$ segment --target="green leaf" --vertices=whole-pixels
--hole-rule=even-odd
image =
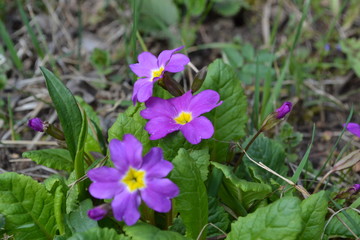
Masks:
[[[4,215],[6,220],[5,229],[8,235],[13,235],[14,239],[53,239],[57,228],[54,215],[54,200],[51,194],[47,192],[44,186],[34,180],[30,177],[14,173],[5,173],[0,175],[0,213]]]
[[[354,238],[354,237],[348,229],[341,223],[337,217],[333,217],[326,229],[325,232],[330,238],[340,237],[343,238]],[[357,225],[358,226],[360,226],[360,214],[353,210],[349,209],[345,211],[354,221]],[[360,236],[360,232],[355,228],[353,226],[347,218],[346,218],[344,214],[340,213],[336,215],[341,218],[346,224],[346,225],[350,227],[353,232],[358,236]]]
[[[203,227],[207,224],[208,216],[208,200],[205,186],[201,178],[201,174],[194,160],[185,149],[180,149],[177,155],[172,162],[174,166],[170,178],[180,189],[180,194],[174,199],[175,203],[175,208],[180,214],[186,227],[186,232],[188,237],[196,239]],[[201,239],[205,238],[206,234],[203,234]]]
[[[30,159],[38,164],[43,165],[47,167],[59,170],[62,170],[70,172],[73,170],[73,161],[68,150],[64,149],[40,149],[42,150],[37,150],[25,152],[21,155],[25,158],[30,158]]]
[[[56,189],[54,197],[54,214],[59,231],[61,235],[65,234],[65,230],[64,215],[63,213],[65,212],[65,195],[63,191],[63,186],[61,185],[59,185]]]
[[[250,147],[247,152],[249,156],[257,162],[261,162],[279,174],[284,176],[288,173],[288,168],[285,164],[285,154],[283,146],[279,143],[274,140],[268,138],[261,134],[257,138]],[[248,159],[245,155],[243,159],[244,168],[257,180],[263,183],[271,183],[271,179],[273,179],[280,184],[284,181],[275,176],[271,173],[257,166]],[[248,142],[252,137],[250,137],[244,142]]]
[[[209,65],[207,75],[201,90],[212,89],[218,92],[223,103],[206,115],[213,124],[215,129],[215,132],[213,138],[219,141],[210,141],[211,160],[219,162],[225,162],[229,149],[228,144],[220,141],[237,141],[245,135],[245,126],[248,118],[246,113],[247,107],[246,97],[240,83],[240,82],[231,66],[225,64],[222,60],[217,60]]]
[[[213,224],[225,232],[227,232],[227,230],[230,224],[229,213],[225,212],[224,208],[219,205],[219,201],[215,198],[213,197],[209,197],[209,213],[208,222]],[[216,228],[210,225],[207,229],[208,229],[207,237],[211,237],[215,236],[220,235],[223,233]]]
[[[293,197],[285,197],[265,207],[258,208],[255,212],[250,214],[245,217],[239,217],[238,220],[231,225],[231,230],[226,239],[228,240],[249,239],[274,240],[296,240],[302,229],[301,216],[300,199]]]
[[[189,149],[188,151],[189,153],[191,158],[194,159],[198,169],[199,169],[201,175],[201,179],[204,181],[206,181],[209,170],[208,169],[210,162],[210,157],[209,150],[208,146],[204,146],[204,147],[198,150],[193,149]]]
[[[302,209],[301,215],[303,224],[303,228],[302,232],[299,236],[298,240],[306,240],[321,239],[321,235],[323,231],[325,223],[325,217],[327,213],[327,207],[328,205],[324,191],[320,192],[312,195],[301,203],[301,211]]]
[[[74,234],[72,237],[68,238],[68,240],[98,240],[102,239],[113,240],[130,240],[130,238],[124,236],[123,234],[119,235],[117,233],[114,229],[102,228],[94,228],[87,231]]]
[[[147,239],[166,240],[184,240],[188,239],[176,232],[170,231],[165,231],[161,230],[154,226],[144,223],[138,223],[132,226],[124,226],[123,231],[133,240],[143,240]]]
[[[253,205],[255,201],[264,199],[268,194],[272,192],[271,186],[263,183],[249,182],[243,179],[238,178],[232,171],[230,167],[214,162],[211,163],[211,164],[222,171],[224,175],[223,181],[220,190],[219,195],[224,203],[234,210],[238,215],[242,213],[238,211],[241,207],[248,209]]]
[[[151,147],[155,145],[156,141],[150,141],[148,132],[144,129],[145,123],[146,125],[146,120],[141,117],[139,113],[143,109],[144,109],[143,105],[137,104],[136,106],[132,106],[127,109],[126,112],[120,114],[115,122],[109,130],[108,134],[109,136],[109,143],[113,139],[117,139],[122,140],[124,134],[131,134],[135,136],[143,145],[143,153],[147,153]]]
[[[74,97],[68,88],[62,83],[60,79],[56,77],[53,73],[44,67],[40,67],[41,70],[45,78],[47,87],[51,98],[53,102],[59,118],[66,140],[67,146],[71,155],[72,159],[75,159],[76,152],[80,133],[82,124],[82,116],[76,101]]]
[[[98,227],[98,223],[88,217],[87,213],[93,206],[92,202],[90,199],[86,199],[80,203],[78,208],[74,211],[69,214],[68,217],[69,226],[71,230],[73,233],[80,232],[85,232],[95,227]]]
[[[207,3],[207,1],[205,0],[182,0],[182,2],[186,5],[188,14],[192,15],[193,16],[199,16],[204,10]]]
[[[234,15],[240,11],[241,7],[246,6],[247,6],[246,1],[232,0],[215,0],[215,3],[213,7],[215,12],[216,12],[226,17],[234,16]]]

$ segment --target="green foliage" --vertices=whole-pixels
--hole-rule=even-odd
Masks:
[[[214,11],[215,11],[220,14],[227,17],[232,16],[233,16],[239,12],[242,7],[248,7],[248,5],[246,1],[244,0],[214,0],[215,3],[213,7]]]
[[[300,132],[296,132],[292,126],[287,122],[285,122],[281,127],[279,136],[277,138],[278,141],[284,146],[285,152],[289,153],[286,157],[291,161],[296,161],[298,158],[298,154],[294,153],[296,148],[301,142],[303,138],[303,136]]]
[[[178,0],[176,1],[185,5],[187,9],[187,14],[194,16],[197,16],[201,14],[204,10],[206,6],[207,1],[205,0]]]
[[[359,40],[352,38],[348,38],[350,39],[345,39],[340,42],[342,51],[346,54],[349,65],[350,65],[358,77],[360,77],[360,42]]]
[[[45,239],[49,240],[53,238],[57,229],[54,214],[54,198],[46,190],[44,186],[34,180],[30,177],[14,173],[5,173],[0,175],[0,212],[5,218],[5,231],[16,239]]]
[[[172,0],[141,0],[140,18],[140,22],[138,27],[143,31],[150,32],[150,33],[161,30],[167,30],[168,26],[175,25],[178,23],[179,17],[178,9]]]
[[[261,162],[284,177],[287,174],[288,168],[285,164],[285,154],[284,149],[282,145],[276,141],[268,138],[261,134],[253,143],[250,147],[247,152],[249,156],[257,162]],[[271,179],[273,179],[277,182],[281,184],[283,181],[275,176],[271,173],[257,166],[248,159],[246,155],[243,158],[243,166],[246,171],[257,181],[264,183],[271,183]],[[250,137],[244,142],[247,142],[252,138]]]
[[[52,72],[45,68],[41,66],[41,70],[45,78],[47,87],[51,98],[53,102],[59,118],[61,125],[63,129],[66,140],[67,146],[71,155],[72,159],[75,159],[76,151],[78,147],[79,142],[78,142],[80,134],[82,123],[82,116],[76,101],[74,97],[68,88],[62,83],[60,79],[55,76]]]
[[[104,74],[106,74],[107,70],[111,63],[110,55],[109,52],[98,48],[95,48],[92,53],[90,57],[90,62],[96,69],[98,71]]]
[[[221,170],[224,175],[223,181],[219,191],[219,195],[222,201],[237,213],[237,214],[242,215],[246,214],[245,209],[249,209],[256,201],[264,199],[268,195],[270,194],[272,190],[270,185],[262,183],[250,182],[239,178],[233,173],[231,168],[222,164],[212,162],[213,166]]]
[[[194,159],[198,169],[199,169],[201,175],[201,179],[206,182],[208,173],[208,167],[210,163],[210,159],[209,148],[206,146],[204,146],[204,147],[198,150],[194,150],[192,149],[188,150],[191,158]]]
[[[208,218],[208,200],[205,186],[201,178],[201,174],[194,160],[185,149],[180,149],[177,155],[172,162],[174,164],[174,168],[170,176],[171,180],[180,188],[180,194],[175,199],[175,208],[180,214],[186,227],[186,236],[193,238],[197,238],[202,228],[207,224]],[[200,239],[204,239],[206,235],[204,233]]]
[[[68,238],[68,240],[97,240],[101,239],[116,240],[129,240],[131,239],[127,237],[121,234],[122,235],[117,234],[117,233],[114,229],[102,228],[94,228],[84,232],[80,232],[73,235],[72,237]]]
[[[214,126],[215,130],[213,137],[216,141],[209,142],[211,157],[211,161],[223,162],[225,161],[229,152],[228,145],[230,145],[219,141],[236,141],[242,138],[245,134],[245,125],[247,121],[247,113],[246,115],[247,106],[246,97],[240,83],[240,80],[237,78],[234,69],[220,60],[216,60],[211,64],[209,66],[207,75],[201,90],[212,89],[219,93],[223,102],[221,105],[205,115],[210,119]]]
[[[155,142],[149,140],[149,136],[148,132],[144,128],[147,121],[140,116],[140,111],[145,108],[139,102],[136,106],[132,106],[128,108],[125,112],[120,114],[115,122],[109,130],[108,133],[109,139],[108,137],[109,143],[113,139],[117,139],[121,140],[125,134],[131,134],[135,136],[143,145],[143,153],[147,153],[155,144]]]
[[[293,240],[298,239],[299,234],[302,230],[300,199],[293,197],[285,197],[265,207],[258,208],[255,212],[250,214],[245,217],[239,217],[236,222],[232,223],[230,232],[228,235],[227,240],[249,239],[276,240]]]
[[[128,235],[133,240],[143,240],[147,239],[166,240],[184,240],[188,239],[178,233],[171,231],[164,231],[159,229],[154,226],[144,223],[138,223],[132,226],[124,226],[123,230],[125,231],[126,235]]]
[[[209,213],[208,222],[213,224],[226,233],[230,224],[229,214],[225,211],[223,207],[219,205],[219,201],[215,198],[211,197],[210,196],[208,200],[209,204]],[[208,231],[207,233],[207,237],[211,237],[216,236],[222,234],[219,230],[214,227],[210,225],[210,226],[207,227]]]
[[[303,229],[301,233],[298,238],[300,240],[306,240],[321,239],[321,235],[323,231],[325,223],[325,217],[327,213],[327,206],[328,206],[325,193],[326,192],[322,191],[312,195],[301,203],[301,216],[303,224]]]
[[[68,223],[70,228],[73,233],[80,232],[85,232],[89,230],[98,226],[98,222],[91,219],[87,216],[87,211],[91,209],[93,207],[92,202],[90,199],[86,199],[79,204],[79,207],[68,215]]]
[[[24,152],[22,156],[25,158],[30,158],[30,159],[38,164],[43,165],[47,167],[70,172],[72,171],[74,167],[73,165],[73,161],[68,150],[64,149],[43,149],[39,150],[35,150],[33,151]]]
[[[325,232],[328,236],[332,238],[336,237],[347,238],[352,238],[354,237],[348,229],[341,223],[337,217],[333,217],[329,224],[327,226],[325,230]],[[354,227],[349,220],[343,213],[340,213],[336,215],[341,218],[343,222],[345,222],[348,227],[358,236],[360,236],[360,232],[355,228]],[[360,214],[353,210],[349,209],[345,211],[354,221],[357,225],[358,226],[360,226]]]

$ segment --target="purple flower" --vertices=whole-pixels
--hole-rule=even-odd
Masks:
[[[124,221],[128,225],[132,225],[136,223],[141,216],[138,209],[142,199],[149,207],[159,212],[168,212],[171,208],[171,199],[179,194],[179,189],[173,182],[165,178],[173,168],[173,164],[163,159],[162,149],[157,147],[153,148],[142,158],[142,145],[132,134],[125,134],[122,142],[116,139],[111,140],[109,146],[111,158],[116,168],[112,168],[104,166],[90,170],[87,175],[94,182],[89,186],[89,191],[92,196],[99,199],[109,199],[113,198],[111,205],[114,216],[118,221]]]
[[[355,194],[360,191],[360,184],[355,184],[348,190],[354,192],[354,194]]]
[[[28,121],[28,126],[34,130],[36,131],[43,132],[45,131],[44,126],[44,122],[39,118],[33,118]]]
[[[89,210],[88,213],[88,217],[94,220],[98,221],[102,219],[107,215],[108,211],[107,209],[101,206],[98,206],[94,208]]]
[[[140,78],[135,82],[132,99],[135,105],[136,101],[143,102],[149,99],[152,95],[153,87],[154,82],[155,82],[163,77],[164,72],[170,72],[174,73],[179,72],[184,70],[184,66],[190,62],[189,58],[183,54],[174,52],[178,51],[185,47],[183,46],[172,50],[165,50],[161,52],[157,59],[153,54],[149,52],[145,52],[141,53],[138,57],[138,63],[133,64],[129,65],[132,71]]]
[[[349,123],[348,122],[347,127],[346,124],[343,124],[343,128],[344,127],[346,126],[346,129],[351,133],[357,136],[358,137],[360,137],[360,125],[355,123]]]
[[[205,90],[196,95],[192,96],[191,91],[188,92],[181,96],[166,100],[156,97],[151,97],[146,103],[147,108],[141,111],[141,116],[146,119],[150,119],[150,121],[146,124],[145,129],[149,132],[151,141],[165,137],[168,134],[175,131],[180,130],[188,141],[193,144],[198,144],[203,139],[208,139],[212,137],[214,130],[212,123],[205,117],[200,115],[209,111],[222,104],[222,101],[219,102],[220,98],[219,94],[215,91],[211,90]]]
[[[275,113],[276,111],[276,118],[279,119],[283,118],[284,117],[291,111],[292,107],[292,103],[290,102],[286,102],[284,103],[283,103],[281,107],[277,109],[276,109]]]

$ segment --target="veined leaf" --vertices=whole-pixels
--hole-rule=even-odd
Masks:
[[[213,137],[214,139],[222,141],[237,141],[245,135],[245,125],[248,119],[246,111],[247,111],[247,103],[245,95],[239,79],[237,77],[232,67],[226,64],[221,60],[217,60],[209,65],[207,75],[201,90],[212,89],[216,91],[220,94],[220,98],[223,102],[221,105],[205,115],[213,123],[215,130]],[[220,162],[225,162],[229,149],[229,144],[217,141],[212,141],[210,144],[211,158],[213,161]]]
[[[270,185],[264,184],[263,183],[249,182],[243,179],[238,178],[232,171],[230,167],[218,163],[212,162],[211,164],[215,167],[219,169],[223,172],[224,176],[222,184],[220,188],[219,195],[223,202],[235,211],[238,215],[243,215],[241,211],[241,207],[247,209],[252,206],[255,201],[264,199],[272,190]]]
[[[229,214],[225,211],[223,207],[219,205],[219,201],[215,198],[213,197],[209,197],[209,213],[208,222],[213,224],[225,232],[227,232],[227,230],[230,224]],[[211,237],[216,236],[221,234],[223,233],[216,228],[210,225],[207,229],[208,229],[207,237]]]
[[[176,232],[170,231],[165,231],[161,230],[156,227],[155,226],[144,223],[138,223],[132,226],[124,226],[123,230],[125,231],[126,235],[128,235],[133,240],[143,240],[147,239],[166,240],[186,240],[187,238]]]
[[[84,232],[79,232],[73,235],[72,237],[68,238],[68,240],[98,240],[102,239],[111,240],[130,240],[130,238],[124,236],[123,234],[119,235],[114,229],[102,228],[93,228],[89,230]]]
[[[51,98],[53,102],[59,118],[64,133],[67,146],[71,155],[72,159],[75,159],[79,137],[81,129],[82,123],[82,116],[76,101],[74,97],[68,88],[62,83],[60,79],[56,77],[53,73],[44,67],[40,67],[41,70],[45,78],[47,87]]]
[[[139,113],[143,109],[144,109],[142,105],[138,104],[136,106],[132,106],[127,109],[126,112],[120,114],[115,122],[109,130],[108,134],[109,136],[109,142],[113,139],[117,139],[122,140],[124,134],[131,134],[135,136],[143,145],[143,153],[147,153],[151,147],[155,145],[156,141],[150,141],[148,132],[144,129],[145,123],[146,125],[146,120],[141,117]]]
[[[338,218],[334,217],[333,217],[326,229],[325,232],[328,236],[332,238],[336,237],[347,238],[352,238],[354,237],[352,233],[340,222]],[[360,214],[353,210],[349,209],[345,211],[354,221],[357,225],[358,226],[360,226]],[[360,236],[360,232],[355,228],[353,226],[346,216],[342,213],[337,214],[337,216],[339,216],[352,230],[357,236]]]
[[[98,225],[97,221],[90,219],[87,215],[87,211],[91,209],[93,205],[90,199],[86,199],[80,203],[78,209],[72,212],[68,215],[69,225],[70,228],[73,233],[80,232],[85,232],[93,228],[98,227]]]
[[[245,217],[239,217],[238,220],[231,225],[231,231],[228,235],[227,240],[250,239],[273,240],[296,240],[302,229],[300,200],[294,197],[285,197],[265,207],[258,208],[255,212],[250,214]]]
[[[327,208],[328,204],[325,196],[325,192],[322,191],[312,195],[308,198],[302,201],[301,206],[301,211],[302,209],[301,215],[303,222],[303,230],[298,239],[301,240],[308,240],[321,239],[321,235],[323,231],[325,223],[325,217],[327,213]]]
[[[8,235],[13,235],[14,239],[20,240],[35,239],[43,239],[52,240],[57,229],[54,214],[54,200],[52,195],[47,192],[44,186],[34,180],[30,177],[14,173],[5,173],[0,175],[0,214],[5,215],[5,230]]]
[[[64,170],[70,172],[72,171],[74,167],[73,165],[73,161],[68,150],[64,149],[40,149],[42,150],[37,150],[25,152],[21,155],[25,158],[30,158],[30,159],[38,164],[43,165],[47,167],[59,170]]]
[[[208,218],[208,200],[205,186],[201,178],[201,174],[194,160],[185,149],[180,149],[177,155],[172,162],[174,164],[174,168],[171,174],[170,179],[180,188],[180,194],[174,199],[175,203],[175,208],[180,214],[186,227],[186,235],[191,238],[196,239],[203,227],[207,224]],[[205,232],[200,239],[204,239],[206,236]]]

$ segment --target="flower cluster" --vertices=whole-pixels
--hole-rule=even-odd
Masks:
[[[99,199],[112,199],[111,207],[115,218],[119,221],[124,221],[128,225],[132,225],[136,223],[141,216],[138,209],[142,200],[151,208],[159,212],[168,212],[171,208],[171,198],[175,197],[180,193],[178,188],[170,179],[165,178],[173,168],[173,164],[163,159],[162,149],[157,147],[152,148],[143,158],[142,153],[142,145],[132,134],[126,134],[122,141],[113,138],[109,145],[111,160],[113,161],[115,168],[105,166],[93,169],[88,171],[87,176],[94,182],[89,186],[89,191],[92,196]],[[89,211],[88,215],[95,220],[99,220],[105,216],[107,212],[104,207],[97,207]]]

